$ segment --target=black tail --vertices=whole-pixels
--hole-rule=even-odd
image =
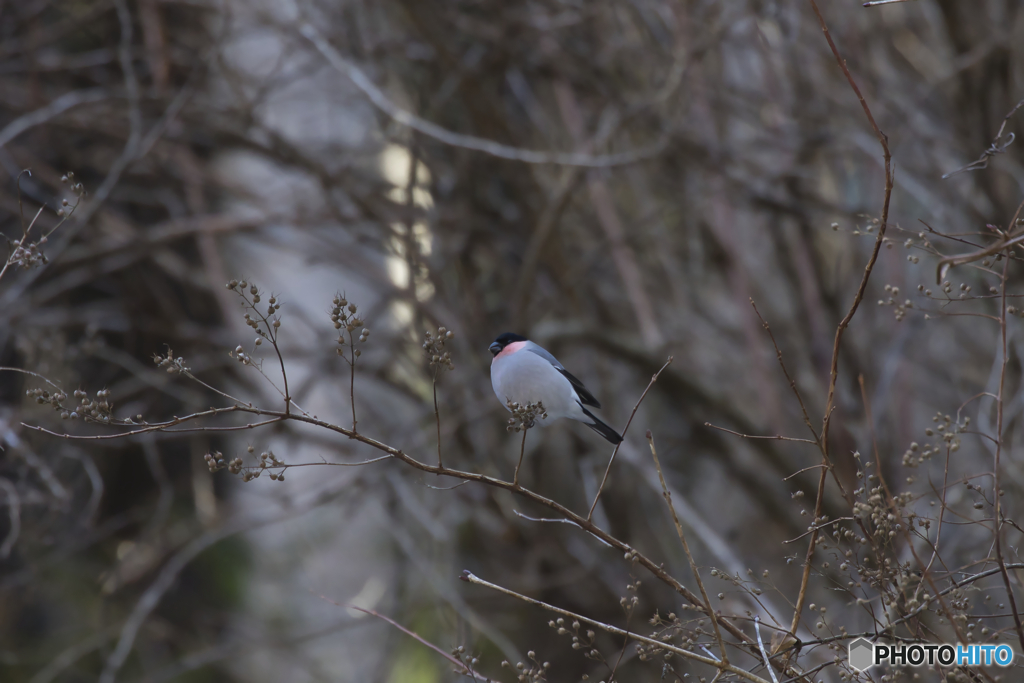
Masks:
[[[585,408],[581,406],[583,413],[595,422],[593,423],[584,423],[612,444],[618,444],[622,442],[622,437],[611,427],[603,422]]]

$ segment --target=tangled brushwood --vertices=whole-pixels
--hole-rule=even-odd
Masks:
[[[1024,173],[1024,6],[1013,0],[876,0],[866,3],[671,0],[509,1],[299,0],[289,4],[176,0],[37,0],[0,5],[0,229],[6,249],[0,281],[0,681],[253,681],[850,683],[1018,681],[1024,666],[1024,458]],[[613,448],[576,422],[550,419],[543,404],[496,401],[487,376],[488,344],[500,330],[517,330],[567,362],[603,402],[602,414],[624,438]],[[942,643],[1010,648],[1014,661],[863,664],[848,649],[865,641],[901,652],[936,651]]]

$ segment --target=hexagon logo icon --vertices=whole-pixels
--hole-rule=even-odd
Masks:
[[[871,642],[864,638],[858,638],[850,643],[848,647],[848,661],[850,666],[859,672],[867,669],[873,665],[874,655],[874,646]]]

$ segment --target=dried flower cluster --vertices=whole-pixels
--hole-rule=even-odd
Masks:
[[[507,405],[512,414],[507,423],[507,432],[518,432],[529,429],[534,427],[537,419],[546,419],[547,415],[542,402],[528,403],[524,405],[517,402],[507,401]]]
[[[167,373],[172,374],[188,374],[191,370],[185,363],[184,357],[175,357],[172,349],[168,347],[165,355],[153,354],[153,360],[157,367],[165,368]]]
[[[46,244],[48,239],[45,235],[35,242],[28,242],[27,236],[17,240],[9,241],[10,255],[7,262],[16,269],[29,269],[33,267],[45,265],[49,262],[46,256],[41,250],[41,246]]]
[[[56,214],[60,219],[55,226],[35,240],[31,240],[31,232],[44,211],[45,206],[40,208],[33,219],[27,226],[23,224],[23,233],[21,238],[13,240],[7,239],[9,254],[0,272],[0,278],[9,267],[24,270],[45,265],[49,263],[47,256],[42,252],[42,247],[47,244],[49,236],[68,219],[80,203],[86,192],[82,184],[74,180],[74,175],[71,171],[61,177],[61,182],[66,184],[71,183],[70,188],[76,199],[73,205],[66,198],[61,200],[61,208],[57,209]]]
[[[252,313],[246,312],[243,317],[247,325],[266,339],[271,339],[272,331],[278,329],[281,325],[280,319],[276,317],[272,318],[281,308],[281,304],[275,296],[271,295],[268,300],[265,314],[261,313],[257,307],[262,301],[262,293],[254,283],[249,283],[245,280],[238,281],[233,279],[226,284],[227,289],[234,291],[242,298],[245,305]]]
[[[516,676],[516,680],[522,683],[537,683],[544,681],[550,667],[550,662],[540,662],[536,657],[535,651],[531,650],[527,654],[530,661],[525,663],[519,661],[514,667],[506,660],[501,663],[502,668],[512,669]]]
[[[49,403],[53,408],[62,408],[62,402],[68,398],[66,394],[59,390],[52,392],[39,388],[35,389],[26,390],[26,396],[35,399],[36,403],[42,405]],[[74,395],[78,397],[79,393],[77,390]]]
[[[273,452],[268,450],[261,453],[258,459],[254,465],[246,466],[241,457],[236,457],[230,460],[226,460],[220,450],[205,454],[204,458],[211,474],[227,468],[230,474],[239,475],[244,483],[259,478],[265,471],[271,480],[278,481],[284,481],[287,464],[275,456]],[[250,446],[246,449],[249,455],[254,455],[255,448]]]
[[[436,336],[429,331],[425,332],[422,348],[430,359],[429,366],[450,370],[454,370],[454,365],[451,358],[450,352],[445,349],[445,343],[455,337],[454,332],[442,326],[437,329]]]
[[[38,404],[48,404],[60,413],[62,419],[80,419],[103,423],[110,423],[114,421],[113,410],[113,404],[109,400],[111,393],[109,389],[98,390],[95,394],[95,398],[90,398],[87,392],[83,390],[75,390],[73,396],[79,400],[79,404],[72,408],[65,405],[68,395],[64,392],[59,390],[52,392],[39,388],[26,391],[26,395],[35,399]]]

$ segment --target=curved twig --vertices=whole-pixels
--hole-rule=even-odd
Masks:
[[[627,431],[640,405],[653,385],[657,380],[662,372],[673,362],[675,356],[669,356],[664,364],[652,377],[649,383],[641,396],[635,405],[621,435],[623,441]],[[615,447],[607,466],[590,509],[587,516],[588,521],[591,519],[598,503],[607,480],[613,463],[620,448],[622,440]]]

